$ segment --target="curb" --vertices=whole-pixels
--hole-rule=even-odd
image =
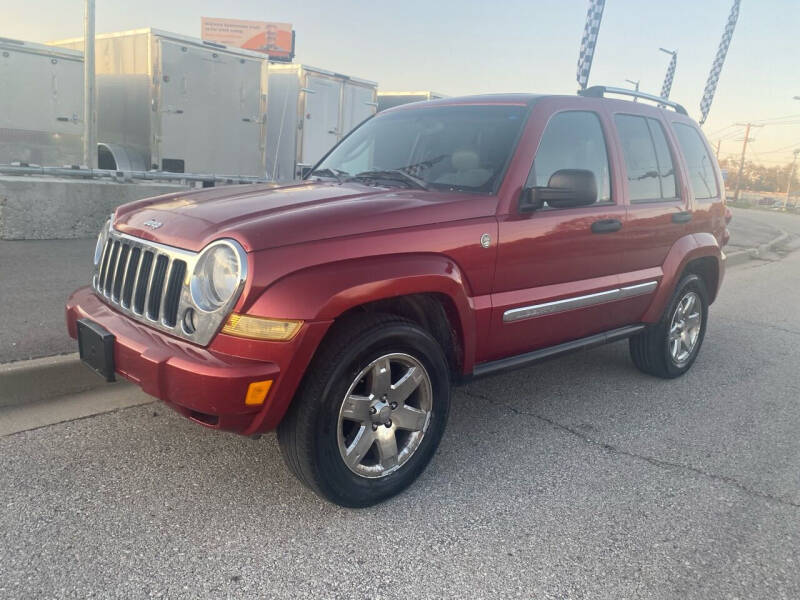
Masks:
[[[0,408],[78,393],[106,385],[105,381],[80,361],[77,353],[53,356],[4,364],[0,364]]]
[[[728,268],[754,260],[758,259],[772,250],[774,247],[779,245],[789,238],[789,234],[785,231],[779,230],[781,234],[772,240],[756,247],[738,251],[727,254],[727,259],[726,263]]]

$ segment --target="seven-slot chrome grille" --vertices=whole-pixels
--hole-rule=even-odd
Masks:
[[[134,319],[155,328],[203,345],[209,343],[222,324],[229,311],[206,312],[198,310],[192,300],[188,283],[200,254],[127,235],[110,229],[101,257],[96,267],[92,283],[95,292],[108,303],[121,312]],[[185,326],[183,319],[187,310],[196,311],[195,328]]]

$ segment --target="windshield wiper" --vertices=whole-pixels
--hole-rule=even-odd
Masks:
[[[327,168],[318,169],[311,172],[309,176],[323,176],[334,177],[339,183],[343,183],[343,177],[349,176],[348,172],[337,169],[333,169],[325,167]]]
[[[348,179],[379,179],[401,181],[412,184],[414,187],[425,190],[429,190],[427,183],[423,180],[407,173],[399,169],[392,169],[388,170],[376,170],[359,173]]]

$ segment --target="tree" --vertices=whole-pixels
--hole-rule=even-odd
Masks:
[[[767,166],[750,161],[746,161],[743,168],[741,190],[778,193],[785,192],[787,188],[788,178],[792,168],[791,162],[781,166]],[[735,188],[737,184],[738,170],[738,160],[730,158],[720,160],[720,167],[727,170],[726,188]],[[795,170],[792,185],[792,196],[800,195],[800,165]]]

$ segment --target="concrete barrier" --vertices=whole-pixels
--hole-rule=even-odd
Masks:
[[[94,237],[110,213],[119,205],[136,200],[182,190],[190,189],[183,185],[147,182],[127,183],[97,180],[80,180],[49,177],[35,177],[1,176],[0,181],[0,240],[70,239]]]
[[[125,381],[109,384],[81,362],[76,352],[68,355],[61,355],[3,364],[0,364],[0,407],[11,406],[74,394],[104,386],[112,387],[131,385]]]

